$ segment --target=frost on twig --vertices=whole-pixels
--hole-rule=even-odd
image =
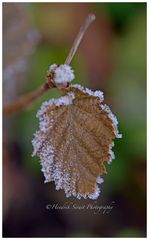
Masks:
[[[52,80],[56,86],[64,87],[68,86],[66,85],[71,82],[75,78],[73,69],[68,65],[64,64],[58,66],[55,64],[54,64],[50,66],[48,72],[48,76],[51,76]]]
[[[74,75],[73,71],[69,65],[78,48],[81,41],[86,31],[90,25],[95,19],[96,18],[94,14],[89,14],[85,20],[78,33],[75,39],[67,57],[63,65],[58,66],[54,64],[50,67],[48,71],[47,82],[46,82],[38,89],[24,96],[22,96],[11,104],[4,107],[4,112],[5,114],[9,114],[14,112],[19,111],[25,108],[48,90],[54,87],[60,88],[64,88],[68,87],[69,83],[70,82],[74,79]]]

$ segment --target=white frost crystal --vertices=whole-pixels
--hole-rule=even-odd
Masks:
[[[63,96],[57,99],[55,99],[53,98],[48,101],[43,102],[39,111],[37,112],[36,117],[40,119],[38,120],[43,120],[39,118],[41,117],[39,116],[43,116],[44,112],[45,114],[46,112],[49,107],[49,106],[56,105],[54,106],[68,105],[72,104],[72,100],[76,97],[75,96],[73,92],[69,92],[66,96]]]
[[[74,71],[69,65],[63,64],[59,66],[58,66],[55,64],[54,64],[50,66],[48,72],[49,75],[52,71],[54,72],[54,76],[53,81],[57,84],[61,84],[70,82],[75,78]]]
[[[100,102],[103,102],[104,98],[104,96],[103,92],[99,90],[93,91],[87,88],[85,88],[82,86],[78,84],[73,84],[75,85],[70,85],[82,91],[87,94],[91,95],[92,96],[98,97]]]
[[[48,72],[49,73],[52,71],[56,71],[54,70],[58,67],[57,66],[56,64],[51,64],[53,65],[50,65]]]
[[[118,121],[116,117],[112,112],[108,105],[104,104],[101,105],[102,109],[103,109],[107,112],[110,119],[112,120],[115,131],[115,134],[117,138],[122,138],[122,134],[119,134],[118,127]]]

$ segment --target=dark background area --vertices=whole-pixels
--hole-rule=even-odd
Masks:
[[[44,178],[40,169],[39,158],[31,158],[32,150],[31,140],[38,127],[38,121],[35,114],[43,101],[60,95],[56,89],[48,92],[27,109],[18,113],[3,117],[3,237],[146,237],[146,231],[146,3],[140,3],[24,3],[3,3],[3,104],[7,105],[19,96],[36,88],[45,81],[47,68],[54,63],[60,64],[64,62],[76,34],[86,15],[91,12],[95,13],[97,18],[86,34],[77,53],[72,62],[76,77],[74,82],[81,84],[94,90],[99,89],[105,92],[105,101],[111,108],[118,118],[120,131],[123,135],[123,139],[116,139],[114,148],[115,158],[111,165],[106,165],[107,173],[104,177],[104,182],[101,186],[101,196],[96,200],[77,200],[73,198],[67,199],[63,191],[56,191],[54,183],[44,184]],[[45,205],[57,203],[62,206],[72,202],[79,206],[90,203],[105,206],[114,202],[112,210],[107,214],[100,213],[95,215],[93,211],[85,210],[47,210]]]

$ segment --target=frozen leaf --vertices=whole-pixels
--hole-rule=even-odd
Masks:
[[[101,184],[103,180],[101,176],[106,172],[104,164],[105,161],[110,162],[114,156],[112,151],[113,141],[114,137],[122,137],[118,134],[117,125],[117,120],[108,107],[108,106],[102,103],[104,99],[102,91],[96,91],[94,92],[79,85],[71,85],[67,88],[63,90],[65,95],[58,99],[52,99],[42,104],[41,108],[36,115],[39,119],[39,131],[36,132],[32,142],[34,149],[33,155],[36,155],[40,157],[42,169],[45,177],[45,182],[55,181],[56,189],[64,189],[67,197],[74,196],[80,199],[81,197],[95,199],[99,196],[100,190],[97,184]]]

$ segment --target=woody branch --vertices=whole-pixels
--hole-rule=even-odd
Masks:
[[[34,101],[44,94],[44,93],[53,88],[56,87],[53,80],[50,76],[47,76],[47,81],[41,86],[37,89],[23,96],[22,96],[12,103],[12,104],[5,106],[3,110],[4,114],[8,114],[19,111],[24,109],[28,106]],[[75,39],[68,55],[64,63],[65,64],[69,65],[71,62],[77,50],[84,35],[86,31],[91,24],[95,19],[95,15],[93,14],[89,14],[85,20],[78,33]]]

